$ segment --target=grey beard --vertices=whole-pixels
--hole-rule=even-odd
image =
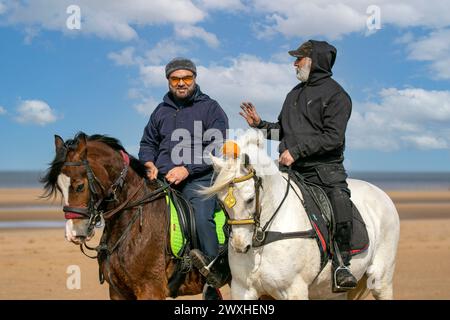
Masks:
[[[303,66],[303,67],[299,69],[297,67],[296,71],[296,75],[298,80],[302,82],[306,82],[308,80],[310,72],[310,67],[306,66]]]

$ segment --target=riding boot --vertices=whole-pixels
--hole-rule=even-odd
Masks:
[[[349,268],[351,257],[350,251],[351,247],[350,243],[352,223],[347,221],[346,223],[340,223],[336,225],[336,231],[334,245],[335,248],[333,258],[332,265],[333,287],[333,292],[344,292],[348,290],[353,289],[357,286],[357,280],[352,274]]]
[[[217,289],[221,287],[227,283],[230,277],[230,271],[228,263],[228,254],[227,250],[220,252],[217,257],[213,258],[208,256],[204,254],[198,249],[194,249],[190,251],[190,256],[192,263],[206,279],[207,283]]]

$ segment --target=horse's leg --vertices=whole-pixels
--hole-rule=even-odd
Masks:
[[[134,298],[127,296],[124,295],[117,291],[110,285],[109,287],[109,291],[110,299],[113,300],[133,300]]]
[[[300,275],[297,275],[294,279],[291,285],[287,290],[283,291],[276,292],[273,296],[274,298],[278,300],[282,299],[287,300],[308,300],[309,298],[309,293],[308,286]]]
[[[150,291],[152,292],[142,292],[142,293],[137,295],[137,300],[165,300],[166,298],[166,294],[165,296],[164,292],[157,292],[154,290]]]
[[[254,288],[251,288],[245,287],[237,281],[233,280],[232,279],[231,286],[231,299],[236,300],[257,300],[259,297],[259,295]]]
[[[389,300],[393,299],[393,278],[395,267],[395,263],[397,248],[398,236],[398,232],[391,232],[393,233],[384,235],[384,240],[377,250],[372,263],[367,270],[368,280],[367,284],[375,299],[380,300]]]
[[[139,286],[135,288],[135,293],[137,301],[138,300],[165,300],[168,294],[166,290],[167,284],[162,281],[153,281],[150,283],[146,283]]]
[[[381,272],[384,272],[380,275],[375,272],[373,281],[371,284],[372,289],[371,290],[372,294],[376,300],[393,300],[393,276],[394,272],[395,264],[390,268]],[[369,277],[369,281],[371,280]]]

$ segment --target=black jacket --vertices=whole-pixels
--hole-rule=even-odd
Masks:
[[[276,123],[261,121],[257,128],[268,130],[265,135],[270,139],[278,139],[275,135],[270,133],[270,129],[279,129],[279,138],[280,142],[279,149],[280,154],[287,149],[296,161],[293,167],[311,166],[322,163],[342,162],[345,145],[345,133],[352,107],[351,98],[339,84],[331,78],[332,74],[331,70],[336,58],[336,48],[326,42],[310,40],[313,45],[311,71],[307,82],[299,84],[288,93],[279,116]]]

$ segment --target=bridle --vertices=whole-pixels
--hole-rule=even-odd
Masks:
[[[260,189],[262,189],[262,178],[257,176],[254,168],[248,165],[245,167],[249,168],[249,174],[235,178],[229,183],[227,196],[225,197],[224,202],[225,206],[231,209],[236,204],[236,200],[233,194],[234,186],[236,184],[252,179],[254,180],[255,196],[255,207],[253,216],[243,219],[232,219],[228,218],[227,223],[229,225],[254,225],[254,229],[253,240],[254,246],[262,245],[268,232],[267,230],[287,197],[290,187],[290,176],[288,175],[286,192],[282,200],[273,214],[262,228],[260,224],[261,214]]]
[[[105,213],[99,209],[102,204],[107,201],[118,201],[116,192],[118,189],[123,187],[128,171],[129,165],[129,156],[124,152],[120,150],[123,160],[123,164],[124,166],[120,173],[119,177],[114,181],[107,191],[100,181],[94,173],[87,159],[76,162],[64,162],[63,166],[85,166],[88,183],[90,193],[88,205],[87,207],[80,207],[64,206],[63,209],[66,219],[89,219],[88,234],[90,234],[92,230],[101,220]],[[96,185],[100,186],[100,187],[106,195],[102,196],[97,190]],[[136,192],[140,189],[136,188]]]
[[[233,194],[234,189],[234,185],[238,183],[244,182],[253,178],[254,179],[255,195],[255,212],[253,216],[245,219],[228,219],[227,222],[228,225],[244,225],[253,224],[257,225],[259,222],[261,211],[261,207],[259,199],[260,197],[260,187],[262,187],[261,178],[256,176],[256,172],[252,167],[248,174],[240,177],[234,178],[228,185],[228,190],[227,195],[224,200],[224,204],[231,209],[236,204],[236,200]]]
[[[142,220],[143,206],[164,196],[170,184],[163,182],[158,182],[160,187],[150,192],[147,192],[145,179],[132,190],[124,201],[116,207],[107,211],[99,210],[104,202],[118,202],[117,193],[118,189],[122,189],[126,179],[130,162],[129,155],[120,149],[123,161],[123,168],[118,177],[105,192],[106,189],[95,175],[87,160],[75,162],[64,162],[63,166],[85,166],[90,194],[88,207],[78,207],[64,206],[63,209],[66,219],[89,219],[87,234],[90,234],[102,219],[106,221],[114,216],[116,213],[137,207],[138,209],[128,223],[124,231],[118,240],[109,249],[106,243],[106,232],[104,231],[100,244],[94,248],[89,247],[86,243],[80,244],[80,249],[85,256],[94,259],[99,258],[101,253],[105,253],[108,261],[110,256],[118,247],[125,238],[138,217],[140,217],[139,229],[142,229]],[[145,195],[141,198],[135,201],[131,201],[137,194],[141,190],[145,190]],[[83,245],[89,250],[97,252],[97,256],[90,256],[84,252]],[[96,184],[104,191],[105,196],[103,196],[97,191]],[[107,270],[110,266],[107,262]],[[103,281],[101,276],[101,283]]]

